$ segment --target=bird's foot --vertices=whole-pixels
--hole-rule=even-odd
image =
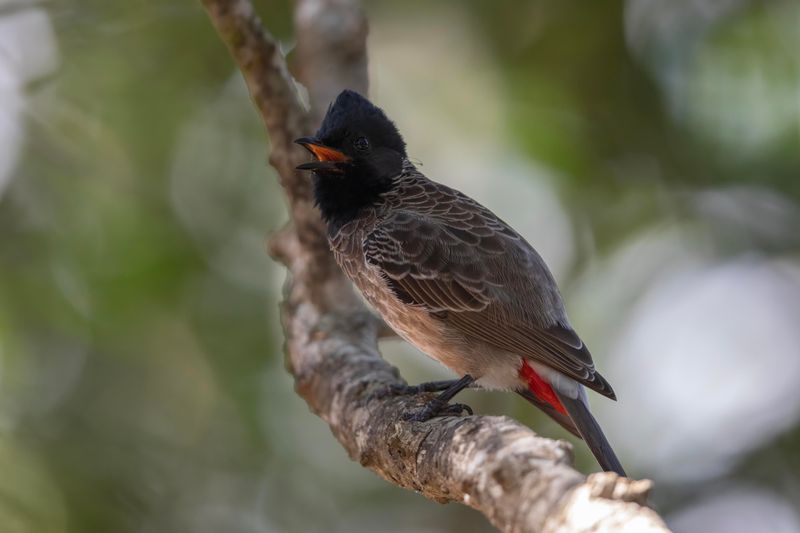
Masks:
[[[427,382],[416,385],[399,384],[394,383],[382,388],[375,392],[375,395],[379,397],[400,396],[405,396],[416,395],[421,393],[436,392],[444,391],[454,385],[458,380],[446,380],[442,381],[437,381]]]
[[[422,408],[402,415],[404,420],[423,422],[437,416],[458,416],[465,412],[472,416],[473,412],[470,407],[464,404],[449,404],[450,400],[460,391],[474,384],[475,380],[468,374],[457,380],[428,382],[415,386],[392,384],[383,387],[372,393],[373,397],[384,398],[388,396],[411,395],[441,391],[438,396],[428,401]]]
[[[438,398],[434,398],[428,402],[420,409],[410,412],[405,413],[402,418],[407,421],[420,422],[424,422],[429,420],[434,417],[441,416],[460,416],[464,413],[470,415],[474,414],[472,409],[468,405],[459,403],[450,404]]]

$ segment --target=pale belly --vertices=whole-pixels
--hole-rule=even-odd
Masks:
[[[457,373],[461,373],[464,369],[457,354],[461,344],[457,338],[447,334],[441,322],[431,318],[428,312],[420,308],[404,304],[395,299],[393,295],[380,277],[362,276],[350,277],[368,302],[394,331],[402,338],[427,355],[437,360]]]
[[[518,373],[522,362],[518,356],[507,353],[499,353],[490,347],[478,345],[465,339],[456,331],[449,330],[446,323],[433,317],[424,309],[405,304],[396,299],[379,273],[363,264],[356,264],[354,260],[343,258],[337,254],[337,261],[367,301],[399,336],[430,357],[447,367],[459,376],[469,374],[475,378],[480,386],[491,389],[516,389],[522,384]]]

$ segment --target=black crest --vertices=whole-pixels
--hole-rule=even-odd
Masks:
[[[405,156],[405,142],[393,122],[387,117],[383,111],[357,92],[350,90],[343,90],[329,107],[321,125],[315,137],[332,146],[337,146],[348,136],[365,135],[375,147],[385,147]]]

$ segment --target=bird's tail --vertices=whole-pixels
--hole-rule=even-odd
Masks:
[[[560,425],[572,434],[581,439],[582,437],[572,420],[567,414],[562,412],[555,408],[549,403],[540,399],[530,391],[525,389],[522,389],[515,392],[521,396],[538,408],[544,412]]]
[[[581,394],[576,398],[572,398],[559,392],[556,388],[555,392],[581,436],[588,446],[603,470],[614,472],[623,477],[627,476],[620,462],[596,420],[590,412]]]

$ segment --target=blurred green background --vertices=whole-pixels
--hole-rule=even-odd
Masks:
[[[0,533],[121,532],[490,531],[487,521],[459,505],[441,506],[393,487],[349,460],[322,423],[294,393],[283,363],[278,308],[284,271],[266,256],[265,238],[286,220],[282,196],[266,160],[269,146],[238,74],[198,3],[190,0],[0,0]],[[499,213],[537,246],[561,284],[574,325],[593,351],[597,365],[618,391],[619,403],[592,397],[594,409],[632,476],[656,479],[654,503],[676,532],[800,531],[800,27],[800,5],[797,1],[703,0],[412,2],[369,1],[371,96],[399,124],[414,159],[430,177],[464,190]],[[512,394],[469,392],[464,396],[478,413],[511,414],[545,435],[567,438],[561,430]],[[411,383],[449,375],[412,349],[394,340],[383,351]],[[292,47],[290,3],[258,0],[258,11],[289,53]],[[586,472],[597,468],[584,446],[576,444],[577,465]]]

